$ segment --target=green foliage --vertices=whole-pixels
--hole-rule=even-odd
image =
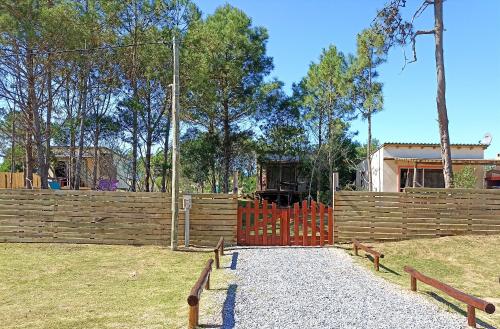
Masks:
[[[459,188],[475,188],[477,185],[477,178],[475,170],[475,168],[469,165],[463,167],[460,171],[456,172],[454,176],[454,187]]]
[[[378,74],[376,68],[386,61],[386,47],[384,35],[376,29],[364,29],[357,37],[357,51],[356,56],[351,61],[349,69],[350,78],[352,82],[350,92],[355,106],[360,112],[363,119],[368,118],[371,114],[382,110],[383,104],[382,83],[376,81]]]

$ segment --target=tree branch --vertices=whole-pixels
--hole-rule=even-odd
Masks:
[[[435,34],[435,30],[433,29],[431,30],[422,30],[416,31],[413,35],[411,39],[412,45],[413,59],[409,62],[407,63],[412,63],[417,61],[416,48],[416,38],[418,35],[431,34]]]

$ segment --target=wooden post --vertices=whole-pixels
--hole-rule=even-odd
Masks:
[[[194,305],[196,306],[190,306],[189,309],[189,318],[188,329],[196,329],[194,328],[198,327],[199,311],[199,304]]]
[[[411,276],[411,291],[417,291],[417,281],[415,277],[413,276]]]
[[[173,39],[173,82],[172,105],[172,124],[173,128],[172,151],[172,197],[171,208],[172,212],[171,223],[171,250],[177,250],[178,244],[178,225],[179,217],[178,219],[179,211],[178,206],[179,184],[179,155],[180,155],[178,147],[179,141],[179,119],[178,115],[179,107],[179,56],[178,41],[174,34]]]
[[[374,259],[374,266],[376,271],[379,271],[379,256],[375,256]]]
[[[473,306],[469,305],[467,305],[467,317],[468,325],[471,327],[476,328],[476,324],[475,309]]]
[[[216,269],[220,269],[220,262],[219,255],[219,251],[218,249],[214,249],[214,255],[216,267]]]
[[[417,175],[417,164],[416,162],[414,163],[413,178],[412,187],[414,188],[416,187]]]
[[[356,243],[353,242],[353,247],[355,255],[358,256],[358,248],[356,244]]]

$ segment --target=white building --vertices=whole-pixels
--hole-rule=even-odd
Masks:
[[[385,143],[380,148],[373,152],[371,157],[372,191],[387,192],[396,192],[401,191],[406,187],[444,187],[444,181],[440,148],[440,144],[416,143]],[[468,165],[473,167],[477,178],[477,188],[486,188],[486,180],[485,173],[489,166],[500,165],[500,160],[484,159],[484,151],[489,145],[477,144],[451,144],[451,153],[453,169],[455,173]],[[358,165],[356,176],[356,188],[363,190],[368,190],[368,176],[367,161],[365,160]]]

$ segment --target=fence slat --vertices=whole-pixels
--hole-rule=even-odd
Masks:
[[[248,202],[246,204],[246,209],[245,228],[245,245],[250,245],[250,239],[251,221],[250,219],[251,215],[251,204],[252,203]]]
[[[311,243],[312,246],[316,246],[318,245],[316,235],[317,231],[316,210],[316,203],[313,199],[311,202],[311,225],[312,230]]]
[[[299,245],[299,219],[300,213],[299,204],[298,202],[294,204],[294,219],[293,217],[294,223],[294,243],[295,245]]]
[[[320,217],[319,227],[320,231],[320,246],[324,246],[325,241],[324,236],[324,221],[325,211],[324,213],[325,208],[323,203],[320,203],[319,208],[320,213],[319,217]]]
[[[328,241],[332,246],[334,243],[334,239],[333,235],[334,231],[333,212],[333,208],[332,207],[328,207]]]
[[[276,203],[273,202],[271,207],[272,215],[271,219],[272,221],[272,237],[271,241],[272,245],[277,245],[279,240],[278,240],[277,236],[276,227],[277,217],[278,219],[277,208]]]
[[[302,223],[303,233],[302,237],[303,241],[303,246],[307,246],[308,244],[308,209],[307,200],[303,200],[302,205]]]
[[[263,219],[262,223],[263,229],[263,233],[262,237],[263,241],[263,245],[267,245],[268,241],[267,233],[268,227],[268,204],[267,200],[263,200],[262,209]]]
[[[252,244],[256,245],[260,242],[258,240],[259,224],[259,209],[260,211],[259,204],[259,200],[255,199],[254,202],[254,223],[253,230],[254,232]]]

